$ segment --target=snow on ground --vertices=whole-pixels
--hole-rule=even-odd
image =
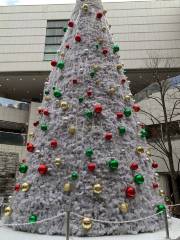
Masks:
[[[0,240],[65,240],[65,236],[52,236],[33,234],[28,233],[13,231],[12,229],[5,227],[0,227]],[[135,235],[127,235],[115,236],[95,237],[90,237],[86,238],[84,237],[80,238],[76,237],[70,237],[70,240],[80,240],[84,239],[91,240],[165,240],[166,238],[166,234],[165,229],[164,229],[154,233],[146,233]],[[169,219],[169,224],[170,238],[180,240],[180,219],[174,218]]]

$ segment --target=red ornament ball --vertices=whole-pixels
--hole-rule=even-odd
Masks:
[[[45,164],[41,164],[38,169],[38,172],[42,175],[46,174],[48,170],[47,166]]]
[[[123,116],[123,112],[118,112],[116,113],[117,119],[121,119]]]
[[[102,53],[105,55],[109,54],[108,53],[108,49],[107,48],[103,48]]]
[[[132,170],[137,170],[138,168],[138,164],[136,162],[132,162],[134,163],[131,163],[130,168]]]
[[[153,161],[152,166],[152,168],[156,168],[154,169],[158,168],[158,163],[155,161]]]
[[[127,79],[122,79],[121,82],[121,84],[125,84],[126,80]]]
[[[97,19],[101,19],[103,17],[103,13],[101,12],[97,12],[96,17]]]
[[[126,190],[126,197],[129,198],[134,198],[136,194],[135,188],[133,187],[127,187]]]
[[[39,125],[39,121],[37,121],[33,123],[33,126],[36,127]]]
[[[87,91],[87,95],[88,97],[92,97],[93,93],[92,89],[88,89]]]
[[[72,82],[73,84],[77,84],[78,82],[78,80],[77,79],[73,79]]]
[[[133,105],[133,109],[135,112],[139,112],[140,111],[140,107],[139,104],[135,104]]]
[[[110,132],[106,132],[105,135],[105,140],[109,140],[108,141],[112,140],[112,133]]]
[[[44,109],[43,113],[45,116],[49,116],[49,112],[48,109]]]
[[[70,48],[69,44],[67,44],[65,45],[66,49],[69,49]]]
[[[88,164],[88,169],[91,173],[92,172],[94,171],[96,167],[96,163],[91,162],[89,163]]]
[[[30,152],[34,152],[35,148],[33,144],[31,143],[27,143],[27,151]]]
[[[15,186],[14,190],[17,192],[19,192],[21,188],[20,184],[16,183],[18,184],[15,184]]]
[[[74,27],[74,21],[70,20],[68,22],[68,26],[72,28]]]
[[[42,108],[38,108],[38,112],[39,114],[43,114],[43,109]]]
[[[153,188],[155,189],[159,187],[158,183],[153,183]]]
[[[57,141],[58,140],[55,139],[51,140],[50,145],[52,148],[56,148],[57,146]]]
[[[81,42],[81,38],[80,34],[78,34],[75,36],[75,40],[78,42]]]
[[[55,60],[51,60],[51,66],[55,67],[57,65],[57,61]]]
[[[94,105],[94,111],[97,113],[101,113],[103,109],[101,104],[97,103]]]

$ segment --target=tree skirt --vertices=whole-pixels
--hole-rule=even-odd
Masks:
[[[65,240],[65,236],[51,236],[43,235],[33,234],[22,232],[14,231],[10,228],[4,227],[0,227],[0,240]],[[166,238],[166,234],[165,229],[164,229],[154,233],[144,233],[136,235],[127,235],[115,236],[95,237],[87,237],[87,240],[134,240],[134,239],[138,240],[142,240],[146,239],[151,240],[163,240]],[[169,221],[169,225],[170,237],[172,239],[176,239],[180,240],[180,219],[175,218],[171,218]],[[69,240],[81,240],[86,238],[84,237],[80,238],[71,236]]]

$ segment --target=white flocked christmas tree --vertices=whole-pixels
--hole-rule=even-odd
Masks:
[[[77,0],[75,8],[69,21],[63,41],[58,51],[56,59],[51,61],[52,69],[48,82],[45,83],[44,96],[41,107],[37,111],[40,120],[34,123],[35,129],[27,145],[28,154],[26,160],[20,163],[17,181],[11,203],[5,210],[6,218],[13,223],[29,223],[33,224],[13,226],[15,230],[48,234],[65,235],[65,220],[63,216],[41,223],[35,222],[53,217],[70,209],[71,213],[76,213],[82,216],[72,215],[70,222],[71,235],[79,236],[95,236],[125,234],[135,234],[141,232],[153,232],[163,227],[162,215],[158,215],[143,221],[121,224],[103,223],[103,221],[128,221],[146,217],[164,209],[163,200],[159,195],[157,176],[153,168],[157,168],[157,163],[153,161],[146,143],[146,131],[139,122],[136,115],[140,108],[133,100],[129,87],[129,82],[125,74],[124,65],[120,61],[119,46],[113,42],[106,16],[106,12],[103,8],[101,0]],[[95,222],[91,219],[103,220],[101,222]]]

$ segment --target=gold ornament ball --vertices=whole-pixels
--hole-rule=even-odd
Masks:
[[[21,187],[21,189],[24,193],[25,192],[29,191],[30,187],[30,184],[26,183],[23,183]]]
[[[71,183],[67,182],[69,183],[65,183],[64,186],[64,192],[70,192],[72,188]]]
[[[92,227],[92,220],[90,218],[86,217],[82,220],[82,225],[83,229],[87,230],[87,231],[91,229]]]
[[[118,71],[122,69],[123,65],[121,64],[119,64],[116,66]]]
[[[96,71],[100,70],[101,69],[99,65],[93,64],[95,65],[92,65],[93,70]]]
[[[95,184],[93,187],[93,192],[97,194],[100,194],[102,192],[102,188],[101,184]]]
[[[160,197],[161,196],[165,196],[165,193],[163,189],[160,189],[159,192]]]
[[[69,109],[69,105],[66,101],[62,101],[60,104],[60,107],[63,108],[61,109],[65,111]]]
[[[149,156],[153,156],[152,155],[150,151],[149,149],[147,152],[146,150],[146,154]]]
[[[95,82],[97,86],[99,86],[101,82],[100,80],[96,80]]]
[[[44,96],[44,100],[46,101],[50,101],[51,100],[51,96]]]
[[[129,101],[131,100],[131,96],[130,95],[126,95],[124,98],[124,100]]]
[[[74,135],[76,132],[76,127],[73,125],[71,125],[68,130],[69,134]]]
[[[65,57],[65,56],[64,52],[63,52],[59,55],[63,58]]]
[[[34,136],[34,132],[30,132],[29,134],[29,138],[33,138]]]
[[[119,206],[119,210],[123,213],[127,213],[128,211],[128,203],[121,203]]]
[[[4,210],[4,215],[7,216],[11,216],[11,215],[13,211],[11,207],[6,207]]]
[[[107,14],[107,10],[103,10],[103,15],[106,15]]]
[[[83,4],[82,9],[84,12],[87,12],[89,8],[88,4]]]
[[[114,95],[116,92],[116,88],[115,87],[111,87],[108,91],[109,95]]]
[[[99,44],[102,44],[103,43],[103,39],[102,38],[98,38],[97,40]]]
[[[140,153],[144,153],[144,148],[142,146],[138,146],[136,149],[136,152],[140,154]]]
[[[62,163],[60,158],[55,158],[55,161],[54,162],[57,167],[59,167],[61,164]]]

